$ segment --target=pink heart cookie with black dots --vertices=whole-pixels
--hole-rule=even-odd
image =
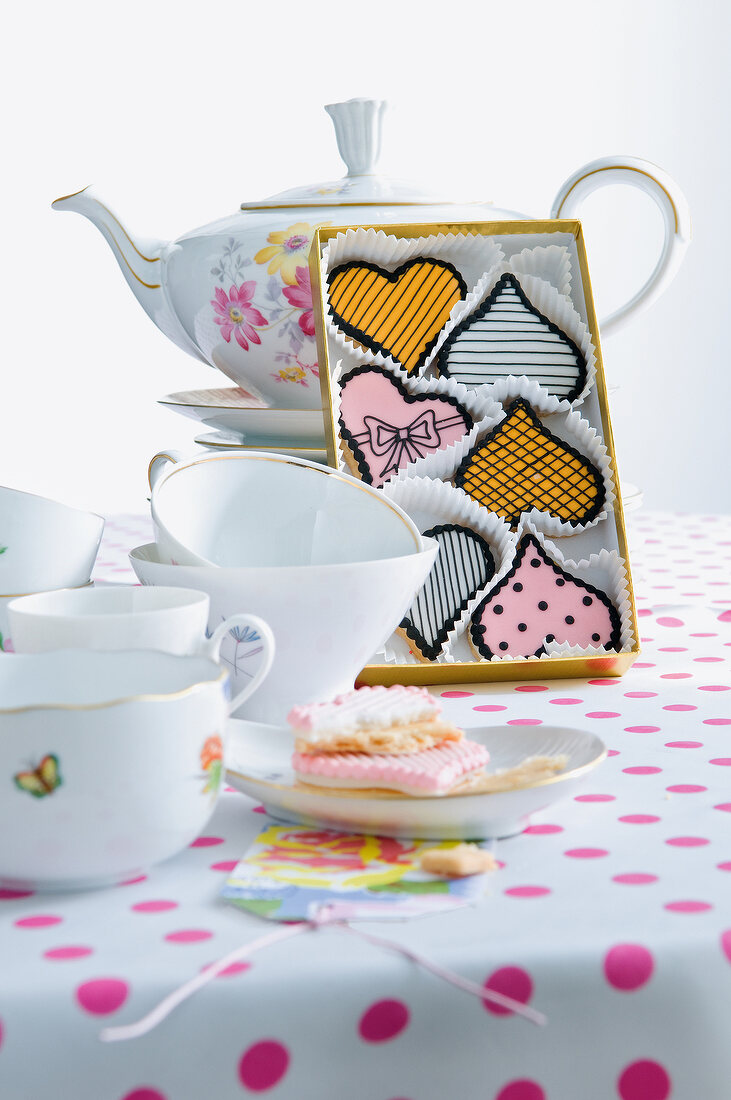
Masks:
[[[451,396],[435,394],[413,394],[396,379],[378,366],[356,367],[343,377],[340,384],[339,424],[346,459],[354,474],[367,483],[380,487],[409,463],[445,448],[463,438],[473,428],[473,420],[468,411]]]
[[[512,568],[480,604],[472,616],[470,635],[472,646],[480,657],[487,659],[497,656],[516,658],[543,655],[547,643],[553,642],[618,651],[620,639],[620,619],[616,608],[605,593],[565,571],[554,562],[533,535],[526,535],[519,542]]]

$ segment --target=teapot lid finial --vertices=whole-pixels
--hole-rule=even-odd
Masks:
[[[371,174],[380,155],[382,130],[382,117],[387,105],[385,101],[360,98],[354,98],[347,101],[325,105],[325,109],[333,120],[339,152],[346,165],[348,177]]]

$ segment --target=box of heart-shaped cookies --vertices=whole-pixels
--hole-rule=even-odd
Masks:
[[[581,225],[573,219],[437,225],[322,227],[316,234],[309,254],[328,462],[379,490],[411,516],[424,536],[439,543],[434,566],[397,629],[360,675],[362,682],[430,684],[622,674],[639,654],[637,623],[599,337]]]

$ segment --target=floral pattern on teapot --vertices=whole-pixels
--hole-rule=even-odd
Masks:
[[[252,260],[242,253],[242,242],[230,237],[211,270],[219,285],[214,287],[210,303],[214,312],[213,322],[219,326],[224,341],[230,345],[232,337],[243,351],[249,351],[251,344],[261,344],[260,330],[276,328],[276,336],[288,345],[289,350],[280,352],[273,358],[282,367],[270,373],[275,382],[307,386],[318,383],[318,365],[313,353],[315,330],[312,296],[307,258],[314,230],[308,222],[296,222],[284,230],[270,232],[266,246],[257,251]],[[254,264],[267,265],[268,281],[262,285],[254,278],[242,278]],[[258,291],[263,293],[265,300],[253,301]]]

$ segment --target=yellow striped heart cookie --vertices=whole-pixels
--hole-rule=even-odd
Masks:
[[[329,311],[333,320],[342,331],[367,348],[391,356],[410,374],[423,366],[455,304],[465,297],[468,289],[459,272],[450,264],[440,260],[423,258],[408,261],[392,273],[365,261],[350,262],[333,269],[328,278]]]
[[[513,527],[519,522],[521,514],[535,508],[574,525],[587,523],[599,514],[605,502],[605,489],[601,473],[582,455],[567,443],[549,433],[527,402],[518,398],[506,410],[506,416],[465,458],[455,474],[454,483],[479,503],[503,518]]]

